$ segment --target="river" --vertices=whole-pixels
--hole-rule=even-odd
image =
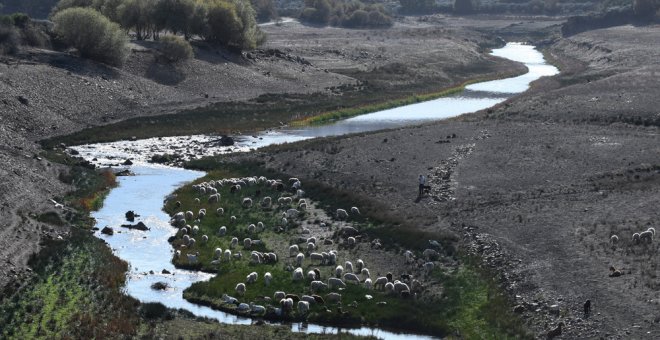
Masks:
[[[412,125],[456,116],[490,107],[528,89],[531,82],[541,77],[557,74],[558,70],[545,62],[542,55],[533,46],[511,43],[495,51],[491,54],[524,63],[530,71],[521,76],[470,85],[460,94],[350,118],[327,125],[271,130],[252,136],[237,137],[235,146],[229,147],[209,146],[208,142],[218,140],[217,136],[193,136],[158,138],[79,146],[74,148],[86,159],[100,166],[116,165],[129,158],[135,163],[130,167],[135,176],[118,177],[119,186],[110,192],[100,210],[92,213],[100,230],[107,225],[120,232],[110,236],[96,232],[96,236],[105,240],[118,257],[128,262],[130,266],[125,293],[143,302],[159,302],[168,307],[186,309],[196,315],[215,319],[223,323],[250,324],[253,319],[240,317],[190,303],[182,298],[182,291],[195,282],[209,279],[212,274],[176,269],[171,262],[173,250],[167,240],[177,230],[169,225],[169,216],[162,211],[164,198],[177,188],[205,174],[201,172],[147,163],[153,154],[183,150],[195,157],[220,153],[247,151],[268,145],[326,136],[332,136]],[[340,329],[311,324],[293,323],[292,330],[313,333],[336,333],[341,331],[361,335],[369,335],[387,339],[430,339],[434,337],[394,332],[376,328]],[[119,228],[125,223],[124,213],[132,209],[142,216],[138,218],[152,229],[147,232]],[[171,288],[164,291],[156,291],[149,287],[157,281],[167,282]],[[174,274],[162,274],[163,269]]]

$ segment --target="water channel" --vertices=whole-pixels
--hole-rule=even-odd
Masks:
[[[109,236],[97,232],[96,236],[105,240],[117,256],[131,264],[125,289],[127,294],[143,302],[159,302],[170,308],[183,308],[197,315],[232,324],[250,324],[254,320],[225,313],[191,303],[183,299],[182,292],[194,282],[211,279],[212,274],[176,269],[171,262],[173,250],[166,240],[178,230],[169,225],[169,216],[162,211],[164,198],[177,188],[205,174],[201,172],[147,163],[152,154],[194,146],[208,154],[248,151],[263,146],[318,137],[330,136],[400,127],[448,118],[490,107],[528,89],[530,83],[538,78],[557,74],[558,70],[545,62],[542,55],[532,46],[522,44],[510,43],[504,47],[493,51],[493,55],[525,63],[529,72],[521,76],[469,85],[462,93],[452,96],[359,116],[327,125],[269,130],[254,136],[236,137],[236,145],[232,147],[209,146],[209,141],[217,140],[218,136],[195,136],[156,138],[79,146],[74,148],[85,158],[100,166],[118,165],[118,160],[132,159],[134,164],[130,167],[135,176],[118,177],[119,186],[111,191],[100,210],[92,214],[99,229],[109,226],[122,232]],[[328,333],[347,332],[360,335],[369,335],[387,339],[429,339],[434,338],[429,336],[401,333],[375,328],[340,329],[311,324],[294,323],[291,330],[312,333]],[[119,228],[125,223],[124,213],[131,209],[142,215],[139,219],[152,229],[147,232]],[[150,288],[152,284],[159,281],[168,283],[170,288],[162,292]],[[160,274],[164,268],[174,274]]]

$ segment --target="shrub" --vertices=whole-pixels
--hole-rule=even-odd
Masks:
[[[67,44],[77,49],[82,57],[91,59],[113,65],[121,65],[129,53],[127,47],[128,38],[117,24],[112,22],[104,16],[95,10],[90,8],[68,8],[57,13],[53,18],[55,25],[55,32],[60,39]]]
[[[192,47],[188,41],[181,37],[172,35],[168,35],[161,38],[161,42],[160,51],[164,57],[171,62],[175,62],[192,59],[193,55],[193,51]]]
[[[12,54],[17,52],[20,44],[20,38],[18,33],[15,27],[11,25],[0,24],[0,55]]]
[[[366,28],[367,27],[387,27],[392,25],[393,21],[383,6],[374,4],[366,5],[359,1],[345,2],[341,0],[305,0],[305,7],[299,16],[301,20],[312,23],[337,26]]]

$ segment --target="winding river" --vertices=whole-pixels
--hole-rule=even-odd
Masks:
[[[111,237],[96,231],[96,236],[106,241],[116,255],[129,263],[130,267],[125,293],[143,302],[159,302],[171,308],[183,308],[197,315],[232,324],[251,324],[253,319],[236,316],[191,303],[182,298],[182,291],[195,282],[209,279],[212,274],[176,269],[170,261],[173,251],[167,240],[177,230],[169,225],[169,216],[162,211],[163,201],[166,196],[179,187],[205,174],[201,172],[147,163],[153,154],[168,152],[175,148],[201,150],[208,154],[246,151],[268,145],[302,140],[311,138],[385,129],[417,124],[456,116],[490,107],[528,89],[531,82],[541,77],[557,74],[558,70],[545,62],[542,55],[533,46],[511,43],[493,51],[493,55],[524,63],[530,71],[521,76],[469,85],[462,93],[452,96],[359,116],[326,125],[265,131],[257,135],[236,138],[236,145],[232,147],[211,146],[209,142],[217,140],[218,136],[194,136],[159,138],[79,146],[74,148],[85,158],[98,165],[117,165],[118,160],[133,159],[131,170],[136,176],[118,177],[119,186],[111,191],[105,200],[103,208],[92,214],[99,230],[108,225],[118,232]],[[340,329],[311,324],[294,323],[291,330],[312,333],[329,333],[348,332],[359,335],[368,335],[388,339],[433,339],[429,336],[399,333],[377,328]],[[132,210],[141,215],[139,219],[152,229],[147,232],[119,228],[125,223],[124,212]],[[164,291],[156,291],[149,287],[157,281],[167,282],[171,288]],[[161,274],[164,269],[173,274]]]

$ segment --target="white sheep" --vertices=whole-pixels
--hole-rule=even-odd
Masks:
[[[617,244],[619,240],[619,237],[616,235],[612,235],[610,238],[610,243],[615,244]]]
[[[255,305],[252,303],[250,303],[250,309],[252,314],[257,315],[263,315],[266,313],[266,309],[264,306],[260,305]]]
[[[344,268],[347,273],[352,273],[353,271],[353,266],[352,262],[349,261],[345,261],[345,263]]]
[[[363,260],[362,259],[358,259],[356,262],[356,267],[358,272],[361,272],[364,267],[365,269],[365,265]]]
[[[307,295],[302,295],[300,299],[300,300],[308,302],[311,305],[316,303],[316,301],[313,296]]]
[[[305,256],[303,253],[302,253],[298,253],[296,257],[296,262],[297,266],[301,267],[304,260]]]
[[[640,240],[640,235],[639,233],[635,233],[632,235],[632,239],[633,243],[638,244]]]
[[[194,201],[194,203],[199,204],[201,203],[201,200],[199,198],[195,198]]]
[[[361,272],[360,270],[361,275],[365,277],[366,278],[370,278],[370,273],[368,269],[366,268],[362,268]]]
[[[341,294],[332,292],[333,293],[330,293],[325,296],[325,300],[328,302],[333,302],[337,303],[341,301]]]
[[[226,294],[223,294],[221,298],[226,304],[234,304],[238,303],[238,299],[237,299]]]
[[[415,262],[415,257],[413,253],[410,250],[406,250],[404,253],[405,258],[407,263],[410,264]]]
[[[230,216],[230,220],[231,224],[235,224],[237,220],[236,216],[232,216],[234,215]]]
[[[311,237],[307,239],[306,242],[308,243],[312,243],[316,244],[316,237]]]
[[[300,300],[302,301],[298,301],[298,306],[297,304],[298,310],[298,312],[303,315],[306,315],[309,311],[309,302]]]
[[[652,233],[654,237],[656,232],[655,228],[651,227],[650,227],[646,230],[652,232]]]
[[[270,272],[266,272],[264,275],[264,284],[267,286],[269,286],[272,280],[272,274]]]
[[[337,265],[335,269],[335,276],[339,278],[341,277],[344,271],[344,269],[341,265]]]
[[[356,244],[356,238],[354,237],[348,237],[347,242],[348,240],[348,245],[352,247],[353,246]]]
[[[223,253],[222,249],[220,248],[216,248],[214,252],[214,258],[217,259],[221,258],[221,257]]]
[[[427,262],[423,264],[424,270],[425,270],[427,274],[431,272],[434,269],[435,265],[433,262]]]
[[[252,240],[249,238],[245,238],[243,241],[244,250],[245,249],[250,249],[252,244]]]
[[[221,226],[218,231],[219,236],[223,236],[226,235],[227,231],[227,227],[225,226]]]
[[[299,252],[299,246],[294,244],[289,247],[290,256],[294,256],[298,254]]]
[[[197,264],[199,255],[199,252],[194,253],[196,254],[187,254],[188,263],[192,265],[193,264]]]
[[[375,280],[374,284],[374,288],[377,289],[380,287],[383,289],[384,289],[386,284],[389,282],[387,278],[388,277],[379,277]]]
[[[301,233],[304,234],[310,234],[311,232],[312,231],[308,228],[303,228]]]
[[[307,251],[310,252],[314,251],[316,246],[315,245],[315,244],[310,242],[308,243],[307,244]]]
[[[184,234],[182,238],[183,243],[185,243],[187,245],[189,243],[190,237],[189,235],[185,234]]]
[[[399,283],[398,281],[394,283],[394,290],[396,293],[400,293],[400,292],[405,290],[410,291],[409,287],[406,283],[400,282]]]
[[[394,292],[394,284],[391,282],[387,282],[384,287],[386,292]]]
[[[258,277],[258,273],[256,272],[251,272],[246,278],[246,282],[249,284],[255,283],[257,281]]]
[[[312,281],[310,285],[310,290],[313,292],[319,292],[317,291],[328,289],[328,285],[321,281]]]
[[[206,214],[206,210],[204,209],[200,209],[198,213],[198,219],[202,220],[205,216]]]
[[[247,198],[243,198],[242,205],[243,208],[251,208],[253,204],[253,202],[251,198],[245,197]]]
[[[295,269],[292,275],[293,282],[294,281],[298,281],[303,280],[304,276],[302,268],[299,267]]]
[[[230,261],[232,256],[232,254],[231,250],[227,249],[224,252],[224,256],[227,261]]]
[[[252,264],[261,264],[263,261],[263,256],[261,253],[254,251],[251,254],[251,260],[250,260]]]
[[[188,247],[191,248],[195,245],[196,241],[194,238],[190,238],[188,242]]]
[[[299,209],[303,210],[301,211],[306,211],[308,206],[306,203],[303,203],[299,205]]]
[[[310,253],[310,259],[313,264],[315,260],[316,261],[319,261],[319,264],[323,264],[325,262],[323,254],[319,253]]]
[[[648,231],[641,232],[640,235],[640,241],[644,241],[647,240],[649,244],[650,243],[653,241],[653,234],[651,231],[647,230]]]
[[[256,226],[258,231],[263,231],[265,230],[265,226],[263,222],[259,221]]]
[[[364,287],[367,289],[372,289],[372,280],[369,278],[367,278],[364,282]]]
[[[343,220],[344,219],[348,218],[348,214],[346,210],[342,209],[337,209],[336,211],[336,215],[337,219]]]
[[[262,199],[261,206],[264,208],[270,208],[272,204],[272,198],[268,196],[267,196]]]
[[[202,235],[202,243],[205,244],[208,242],[208,236],[206,235]]]
[[[256,232],[256,225],[254,224],[249,224],[247,228],[248,233],[252,234]]]
[[[333,277],[329,277],[331,278],[328,278],[328,285],[330,289],[333,289],[337,287],[340,288],[346,288],[346,285],[341,279]]]
[[[299,211],[295,209],[289,209],[284,213],[284,217],[289,218],[295,218],[299,215]]]
[[[230,247],[231,248],[233,249],[238,243],[238,239],[237,237],[233,237],[231,240]]]
[[[185,219],[188,220],[193,220],[194,216],[193,212],[191,211],[186,211],[185,214]]]
[[[274,292],[274,300],[277,301],[284,299],[286,295],[286,293],[282,291],[278,291]]]
[[[352,281],[359,284],[360,283],[360,279],[359,278],[356,274],[352,273],[347,273],[343,276],[345,281],[348,282]]]
[[[235,288],[235,290],[239,296],[243,296],[244,295],[246,291],[246,287],[244,283],[238,283]]]
[[[351,213],[354,214],[360,215],[360,212],[358,208],[356,207],[351,207]]]
[[[199,227],[196,225],[195,224],[192,228],[192,233],[193,235],[197,235],[197,234],[199,231]]]
[[[316,279],[316,274],[313,270],[309,270],[311,271],[308,271],[307,275],[307,279],[311,281],[317,280]]]
[[[428,260],[434,260],[438,258],[439,256],[439,254],[436,250],[432,249],[425,249],[423,252],[423,256]]]
[[[222,208],[218,208],[216,209],[216,213],[219,217],[220,216],[224,215],[224,209]]]

